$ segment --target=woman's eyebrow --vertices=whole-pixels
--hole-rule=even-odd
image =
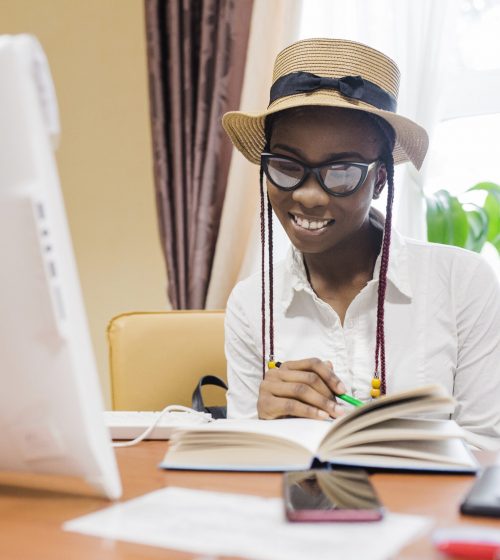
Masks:
[[[356,158],[362,161],[365,161],[366,157],[358,152],[351,151],[351,152],[332,153],[327,155],[321,162],[329,162],[331,161],[349,158]],[[307,159],[304,154],[300,149],[288,146],[280,143],[273,146],[273,150],[278,149],[285,150],[293,154],[305,162],[307,162]]]

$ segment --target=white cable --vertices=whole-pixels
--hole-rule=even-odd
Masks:
[[[148,437],[163,417],[165,415],[172,412],[182,412],[191,415],[200,416],[204,418],[209,422],[213,420],[212,416],[208,413],[200,412],[188,407],[181,405],[169,405],[163,409],[153,423],[141,434],[132,440],[121,442],[112,442],[112,447],[127,447],[135,445]]]

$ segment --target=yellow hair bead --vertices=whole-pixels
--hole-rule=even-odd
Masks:
[[[376,388],[372,388],[371,391],[371,396],[374,398],[378,398],[380,395],[381,394],[380,389]]]
[[[373,378],[371,382],[372,387],[375,389],[380,389],[381,383],[381,382],[380,378]]]

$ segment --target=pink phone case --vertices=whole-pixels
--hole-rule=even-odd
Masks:
[[[330,521],[346,522],[377,521],[383,519],[383,509],[379,508],[380,509],[366,510],[287,510],[286,514],[288,521],[301,522],[332,522]]]

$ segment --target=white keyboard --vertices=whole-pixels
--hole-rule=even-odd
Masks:
[[[160,412],[143,411],[104,411],[104,418],[112,439],[132,439],[140,435],[149,427],[153,424],[160,414]],[[195,414],[178,411],[165,413],[159,423],[152,432],[146,439],[163,440],[168,440],[174,428],[185,427],[191,427],[209,422],[212,417],[208,414]]]

